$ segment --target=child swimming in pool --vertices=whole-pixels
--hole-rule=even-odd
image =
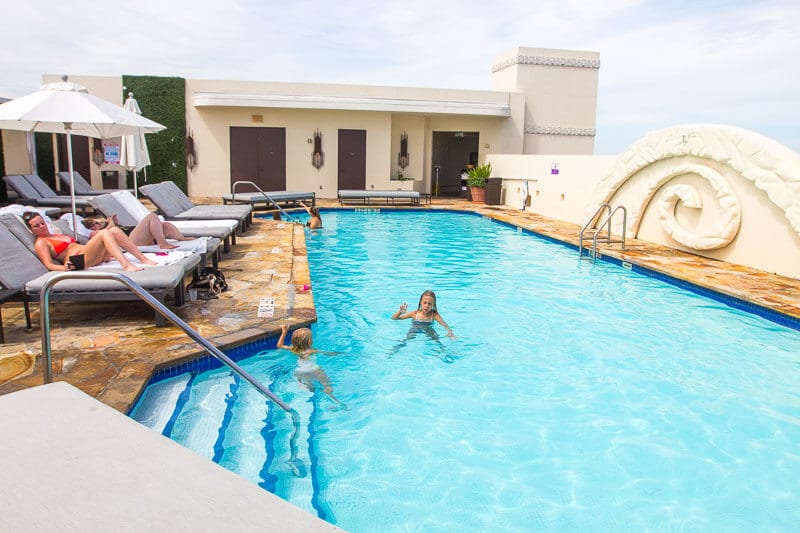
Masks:
[[[288,332],[288,325],[281,325],[281,333],[276,347],[292,351],[298,358],[298,363],[294,373],[296,379],[313,393],[315,389],[315,382],[319,382],[323,387],[324,392],[337,404],[343,405],[333,394],[329,378],[325,372],[316,364],[315,354],[320,353],[332,354],[334,352],[325,352],[312,348],[313,339],[311,330],[307,328],[299,328],[292,333],[291,346],[284,344],[285,339]]]
[[[419,301],[417,310],[407,313],[408,305],[405,301],[392,316],[392,320],[400,320],[409,318],[413,318],[412,328],[409,332],[410,337],[414,331],[423,330],[430,336],[432,331],[435,337],[432,326],[434,321],[439,323],[447,332],[448,337],[456,338],[451,329],[438,312],[436,304],[436,296],[434,292],[430,290],[426,290],[422,294]]]

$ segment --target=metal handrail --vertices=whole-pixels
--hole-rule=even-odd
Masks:
[[[589,227],[597,218],[603,209],[607,209],[609,214],[611,213],[611,207],[609,203],[604,203],[598,207],[598,208],[582,228],[579,234],[579,258],[582,258],[583,243],[584,239],[583,237],[584,233]]]
[[[594,261],[596,259],[597,251],[597,239],[599,232],[599,228],[607,224],[607,232],[606,243],[612,243],[611,228],[611,220],[617,211],[622,210],[623,214],[622,234],[621,238],[622,250],[625,250],[626,231],[627,223],[627,211],[625,207],[621,205],[619,205],[610,212],[598,225],[598,231],[593,235],[592,244],[592,252],[591,256]]]
[[[291,220],[289,214],[285,211],[264,191],[255,183],[251,181],[244,180],[240,180],[233,183],[231,190],[232,193],[231,202],[235,204],[235,199],[236,189],[239,184],[247,184],[251,185],[263,195],[281,214],[284,217],[288,220]]]
[[[136,294],[156,311],[182,330],[193,340],[204,348],[207,352],[257,389],[263,395],[291,415],[296,427],[299,427],[299,416],[297,412],[270,391],[226,355],[198,333],[159,301],[131,279],[123,274],[112,272],[85,272],[65,272],[54,275],[44,283],[40,293],[40,315],[42,350],[45,360],[43,365],[44,383],[52,383],[52,364],[49,303],[51,288],[59,282],[68,279],[110,279],[118,281]]]

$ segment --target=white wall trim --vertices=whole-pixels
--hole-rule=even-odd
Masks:
[[[492,66],[492,72],[494,73],[504,69],[518,64],[552,66],[570,68],[577,68],[600,69],[600,59],[588,59],[564,57],[537,56],[533,55],[517,55],[517,56],[498,62]]]
[[[536,126],[524,128],[524,134],[549,135],[580,136],[590,136],[594,137],[596,134],[596,128],[575,127],[552,125],[536,125]]]
[[[510,104],[496,104],[476,102],[390,98],[314,96],[267,94],[256,94],[198,91],[193,94],[193,104],[195,108],[210,107],[260,107],[269,108],[374,111],[398,113],[449,114],[480,116],[511,117]]]

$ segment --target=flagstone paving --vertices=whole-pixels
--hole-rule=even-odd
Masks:
[[[222,350],[279,334],[280,324],[307,325],[317,320],[306,254],[304,227],[283,221],[255,219],[254,223],[219,264],[231,288],[214,300],[196,300],[173,310],[179,317]],[[173,366],[205,355],[201,348],[175,326],[157,328],[154,323],[154,313],[145,303],[95,304],[59,303],[51,306],[51,337],[54,379],[67,381],[123,413],[128,411],[155,370]],[[689,254],[630,238],[623,252],[618,245],[602,246],[601,253],[760,305],[800,319],[800,281]],[[21,304],[5,303],[2,309],[7,344],[0,346],[0,395],[43,384],[43,377],[38,305],[32,304],[33,331],[27,331]],[[579,226],[504,207],[479,205],[456,199],[434,199],[432,205],[423,207],[473,211],[574,245],[578,243]],[[258,317],[259,303],[265,298],[274,298],[273,317]],[[337,207],[334,200],[319,200],[319,206]],[[197,199],[202,203],[219,203],[219,199]]]

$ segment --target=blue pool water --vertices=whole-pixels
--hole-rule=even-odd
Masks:
[[[436,212],[324,212],[325,229],[306,233],[318,323],[313,326],[315,348],[341,353],[317,358],[346,409],[302,388],[292,377],[295,355],[269,348],[239,362],[301,414],[297,453],[292,453],[290,419],[226,370],[218,369],[165,379],[150,386],[131,416],[297,505],[350,531],[713,530],[718,531],[795,530],[800,518],[800,336],[796,331],[610,263],[578,261],[576,251],[475,216]],[[404,300],[413,308],[425,289],[436,290],[440,312],[459,338],[432,339],[422,333],[407,340],[410,321],[391,321],[390,316]]]

